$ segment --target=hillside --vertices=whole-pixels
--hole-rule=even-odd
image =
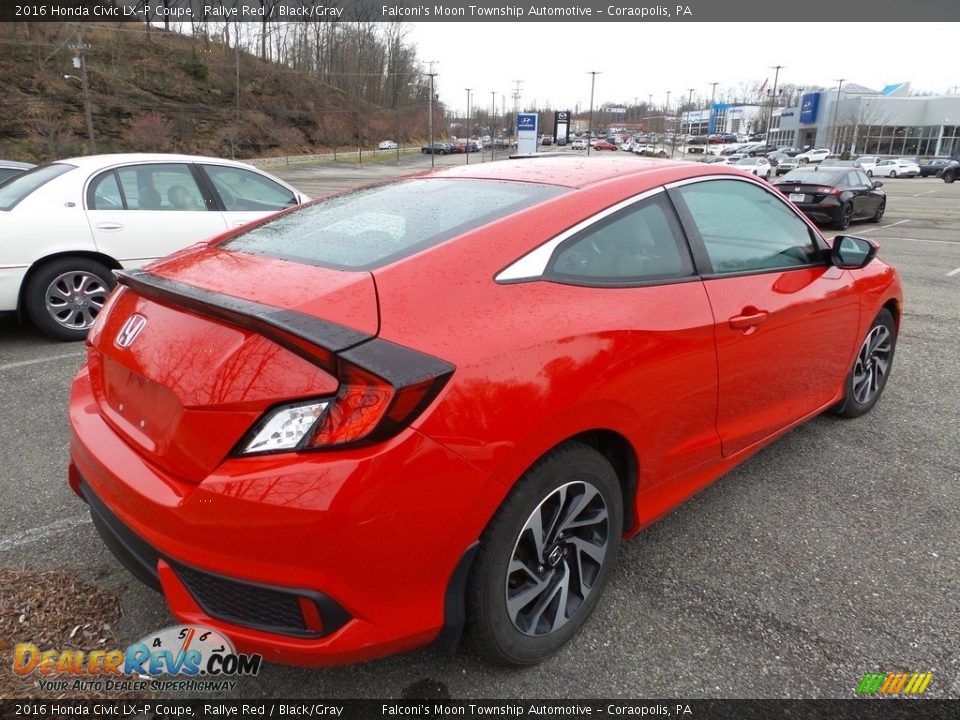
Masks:
[[[0,106],[0,157],[35,162],[87,152],[88,140],[81,83],[74,65],[75,46],[81,39],[85,47],[90,103],[97,152],[170,151],[243,158],[328,151],[333,147],[356,148],[360,130],[365,148],[399,134],[401,140],[423,137],[427,122],[426,95],[404,83],[404,97],[395,91],[396,108],[381,106],[360,95],[324,82],[313,74],[237,51],[214,38],[194,37],[137,24],[109,25],[29,24],[0,24],[0,71],[6,80],[5,99]]]

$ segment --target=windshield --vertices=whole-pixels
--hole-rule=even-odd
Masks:
[[[278,257],[291,261],[347,270],[369,269],[384,265],[561,194],[565,188],[530,183],[438,178],[407,181],[354,191],[317,202],[283,215],[223,243],[223,248]]]
[[[75,168],[75,166],[63,163],[55,163],[37,167],[10,179],[0,186],[0,210],[9,211],[31,193],[51,180]]]

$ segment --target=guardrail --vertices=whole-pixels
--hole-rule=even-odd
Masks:
[[[360,150],[340,151],[319,154],[311,154],[279,156],[264,158],[244,159],[243,162],[258,167],[270,167],[280,165],[306,164],[316,162],[337,161],[342,160],[346,162],[357,162],[360,158]],[[371,156],[375,158],[381,158],[385,156],[394,156],[399,152],[395,149],[391,150],[368,149],[364,148],[362,152],[362,156]],[[401,147],[399,151],[401,155],[421,150],[419,145],[414,147]]]

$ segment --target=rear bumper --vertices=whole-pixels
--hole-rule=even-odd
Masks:
[[[429,644],[444,626],[446,591],[464,552],[474,543],[507,490],[457,456],[412,429],[375,448],[334,453],[288,454],[224,461],[216,471],[197,485],[171,477],[133,451],[99,415],[85,368],[74,382],[70,406],[71,442],[70,486],[89,502],[93,518],[106,543],[137,577],[162,591],[173,614],[182,622],[207,625],[227,634],[241,652],[258,652],[271,661],[290,664],[327,665],[354,662]]]

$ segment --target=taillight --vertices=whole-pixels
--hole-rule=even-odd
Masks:
[[[840,196],[843,192],[843,190],[836,187],[822,186],[816,189],[820,193],[827,195]]]
[[[383,372],[392,377],[389,381],[340,356],[335,359],[341,387],[335,397],[284,405],[274,408],[263,416],[236,449],[236,454],[245,455],[275,452],[333,448],[352,444],[380,442],[395,435],[410,424],[438,394],[452,374],[453,367],[432,357],[374,339],[370,359],[375,363],[388,357],[402,362],[398,372]]]

